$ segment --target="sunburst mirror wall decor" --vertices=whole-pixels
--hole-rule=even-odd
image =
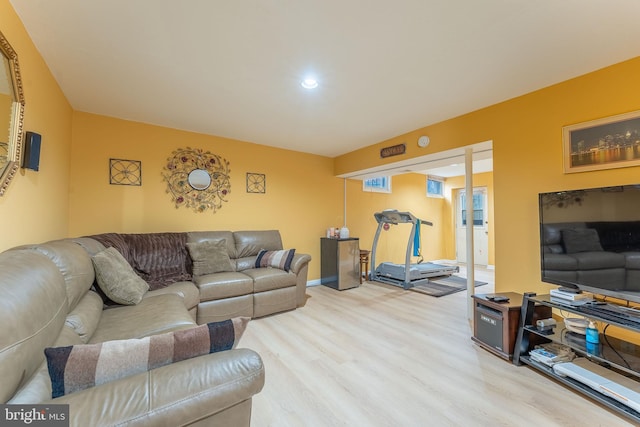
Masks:
[[[230,192],[230,166],[227,160],[208,151],[187,147],[173,151],[163,169],[162,175],[167,183],[167,191],[172,197],[176,208],[183,206],[191,208],[197,212],[203,212],[209,209],[215,212],[222,207],[222,203],[228,201],[227,197]]]

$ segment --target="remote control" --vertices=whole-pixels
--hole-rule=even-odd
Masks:
[[[489,296],[486,298],[494,302],[508,302],[509,300],[509,298],[504,296],[494,295],[493,296]]]

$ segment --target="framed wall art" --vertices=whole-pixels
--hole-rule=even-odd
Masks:
[[[246,173],[246,189],[247,193],[258,193],[262,194],[266,193],[266,175],[257,173]]]
[[[563,127],[563,141],[564,173],[570,173],[581,172],[640,165],[640,110],[632,112],[576,124]]]
[[[141,161],[110,158],[109,162],[110,180],[110,185],[117,185],[140,186],[142,185],[141,165]]]

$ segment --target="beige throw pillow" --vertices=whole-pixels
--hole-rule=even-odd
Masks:
[[[123,256],[114,247],[110,247],[94,255],[92,258],[98,285],[108,298],[119,304],[130,305],[136,305],[141,301],[143,296],[149,289],[149,285],[140,277],[135,273],[133,269]]]
[[[199,242],[190,242],[186,244],[193,263],[193,276],[200,276],[219,272],[234,271],[226,246],[226,239],[218,239],[214,240],[206,240]]]

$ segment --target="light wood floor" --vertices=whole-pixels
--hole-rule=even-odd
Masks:
[[[263,357],[266,373],[265,387],[253,400],[252,427],[275,426],[573,426],[631,426],[630,422],[525,366],[516,367],[472,343],[472,329],[466,315],[466,291],[437,298],[370,281],[355,289],[339,291],[322,286],[309,287],[307,306],[293,311],[251,321],[239,346],[256,350]],[[492,280],[492,275],[476,271],[476,280]],[[493,283],[478,288],[478,293],[493,292]]]

